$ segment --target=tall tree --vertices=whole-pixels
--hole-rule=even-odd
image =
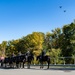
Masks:
[[[7,41],[3,41],[1,45],[2,49],[2,56],[6,57],[5,56],[6,49],[7,43]]]
[[[28,49],[33,50],[34,54],[37,55],[41,52],[42,48],[42,45],[44,41],[43,37],[43,33],[39,32],[33,32],[33,33],[26,36],[25,41],[25,48]]]
[[[75,38],[73,35],[75,35],[75,24],[71,23],[71,24],[63,26],[62,30],[62,34],[60,38],[62,38],[61,41],[61,45],[60,45],[62,52],[62,56],[67,57],[71,57],[73,54],[74,50],[73,49],[72,38]],[[66,59],[66,63],[70,62],[69,58],[67,61]]]
[[[60,48],[60,46],[59,48],[60,43],[59,39],[61,34],[61,29],[59,28],[54,29],[56,30],[52,30],[53,34],[52,36],[53,44],[53,48],[57,48],[55,49]]]

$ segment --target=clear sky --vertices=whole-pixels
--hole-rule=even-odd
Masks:
[[[3,41],[8,41],[10,40],[22,38],[22,37],[32,33],[33,32],[37,32],[35,31],[41,32],[45,32],[43,33],[49,32],[53,29],[58,28],[56,27],[62,28],[63,26],[63,25],[71,23],[75,18],[75,0],[0,0],[0,44]],[[60,10],[59,6],[63,6],[62,7]],[[66,10],[66,12],[65,13],[62,11]]]

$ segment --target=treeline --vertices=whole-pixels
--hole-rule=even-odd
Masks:
[[[42,50],[46,50],[46,54],[50,56],[51,57],[55,58],[62,57],[74,57],[75,55],[75,25],[74,23],[70,23],[72,24],[65,25],[61,28],[57,28],[51,31],[52,32],[48,32],[45,34],[42,32],[34,32],[31,34],[26,35],[28,36],[23,36],[22,38],[15,40],[7,41],[3,41],[0,45],[0,56],[10,56],[13,52],[17,55],[20,50],[22,53],[28,52],[26,51],[29,50],[33,52],[35,56],[38,56],[41,52]],[[71,60],[66,60],[66,62],[68,62],[72,63],[73,62],[72,58]],[[58,59],[57,63],[59,62],[60,64],[61,62],[62,61],[58,62],[60,61]]]

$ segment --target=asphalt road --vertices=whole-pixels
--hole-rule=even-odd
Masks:
[[[64,69],[60,68],[62,69],[58,68],[52,68],[48,69],[44,68],[45,69],[41,69],[38,67],[31,67],[31,69],[26,69],[28,68],[22,69],[13,69],[7,68],[9,69],[4,69],[0,68],[0,75],[75,75],[75,69]]]

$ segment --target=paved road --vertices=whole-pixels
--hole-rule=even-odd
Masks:
[[[25,68],[26,69],[0,69],[0,75],[75,75],[75,70],[71,69],[66,69],[68,70],[64,69],[55,69],[51,68],[49,69],[45,69],[33,68],[29,69]]]

